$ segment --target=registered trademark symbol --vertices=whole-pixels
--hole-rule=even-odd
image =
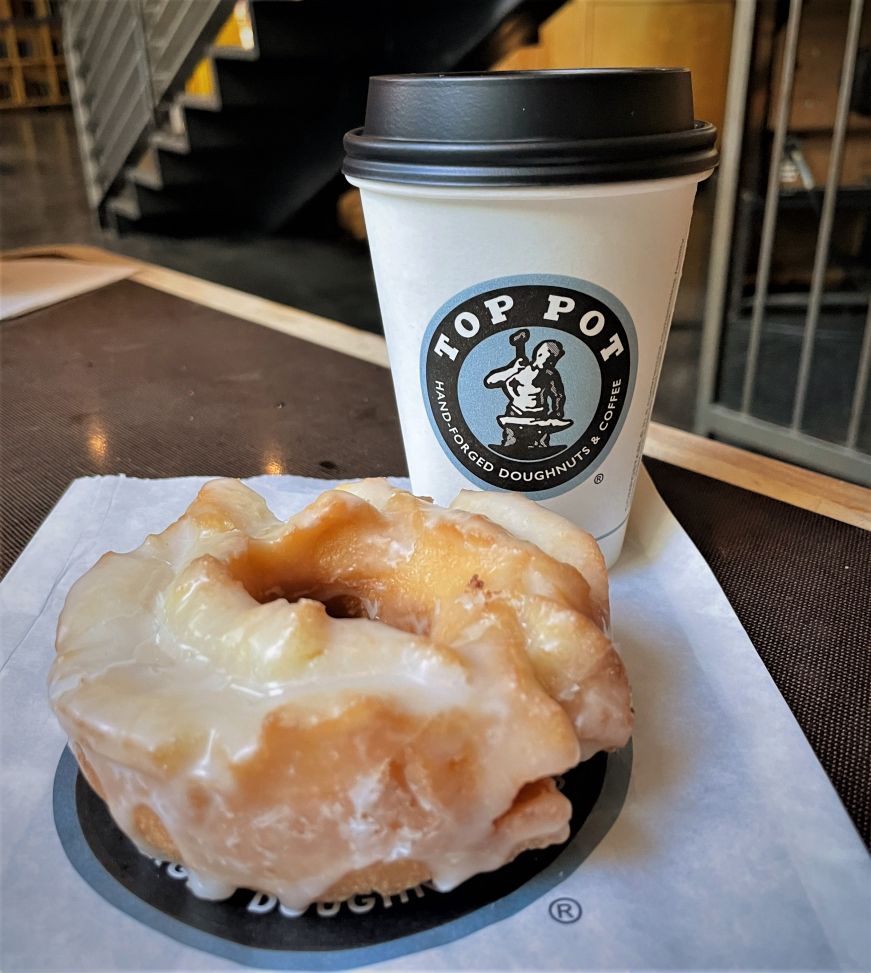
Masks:
[[[604,479],[604,475],[600,473],[594,477],[594,483],[596,484],[600,484]]]
[[[550,904],[548,910],[552,919],[562,924],[570,924],[576,922],[581,918],[582,910],[580,903],[575,899],[567,897],[563,897],[553,900]]]

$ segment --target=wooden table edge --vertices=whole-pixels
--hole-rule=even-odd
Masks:
[[[647,456],[863,529],[871,529],[871,493],[869,489],[654,422],[650,423],[644,451]],[[32,257],[59,257],[106,264],[124,264],[136,268],[130,280],[327,348],[384,367],[390,367],[383,338],[332,320],[228,287],[88,245],[61,245],[21,248],[0,254],[5,259]]]
[[[21,248],[0,253],[1,259],[19,259],[29,257],[58,257],[102,264],[121,265],[136,268],[129,280],[282,332],[305,341],[323,346],[384,367],[388,366],[385,344],[381,337],[323,317],[199,278],[88,245],[59,245]]]

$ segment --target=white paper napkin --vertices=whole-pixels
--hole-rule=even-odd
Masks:
[[[20,258],[0,260],[0,320],[12,318],[43,308],[129,277],[137,271],[134,265],[122,263],[100,264],[62,258],[39,257],[35,258]]]
[[[589,857],[557,887],[516,914],[452,942],[384,961],[378,968],[418,970],[731,969],[867,969],[871,963],[871,862],[835,792],[706,564],[644,475],[638,488],[624,554],[611,576],[614,635],[629,670],[637,713],[632,773],[627,798],[618,820]],[[52,819],[52,780],[66,740],[47,705],[45,685],[58,613],[70,585],[107,549],[128,550],[181,514],[204,479],[144,480],[104,477],[75,481],[0,586],[3,792],[2,845],[2,968],[19,971],[237,969],[236,963],[180,944],[112,907],[82,880],[64,856]],[[250,481],[280,517],[297,509],[329,483],[291,477],[259,477]],[[571,897],[583,905],[581,920],[565,925],[550,918],[549,907],[555,897]],[[294,961],[289,953],[275,960],[284,969]]]

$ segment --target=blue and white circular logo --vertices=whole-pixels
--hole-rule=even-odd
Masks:
[[[455,296],[438,311],[427,328],[422,345],[421,376],[423,395],[434,432],[447,455],[466,477],[485,487],[518,491],[540,498],[557,495],[579,484],[603,461],[626,417],[637,369],[637,344],[633,321],[621,302],[596,285],[570,277],[528,275],[487,281]]]

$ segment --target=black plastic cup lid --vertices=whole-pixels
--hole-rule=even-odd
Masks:
[[[716,130],[712,124],[694,119],[690,71],[682,68],[627,69],[623,68],[570,70],[376,76],[370,79],[365,125],[346,134],[343,173],[352,178],[421,185],[481,187],[601,183],[664,178],[706,172],[717,165]]]

